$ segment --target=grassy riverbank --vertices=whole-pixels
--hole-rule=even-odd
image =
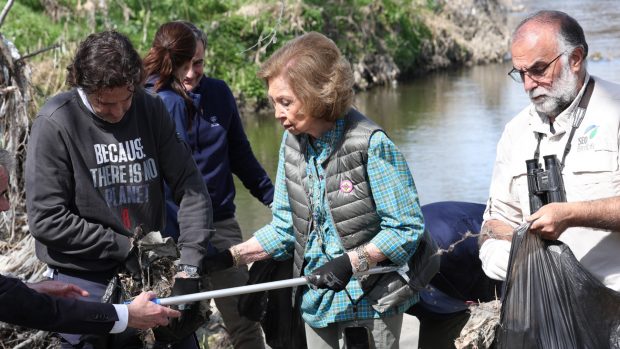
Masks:
[[[1,29],[3,34],[24,54],[59,43],[59,48],[30,59],[33,70],[33,83],[39,101],[63,88],[65,66],[79,41],[89,33],[112,28],[128,35],[140,53],[146,54],[158,25],[170,20],[180,19],[194,22],[209,35],[209,42],[206,57],[206,74],[229,82],[240,103],[247,108],[256,109],[265,105],[265,87],[255,76],[258,65],[284,42],[301,33],[314,30],[324,33],[335,41],[352,64],[355,72],[357,89],[364,89],[377,84],[388,84],[433,69],[467,62],[473,55],[467,47],[453,39],[446,41],[450,36],[437,19],[443,16],[462,21],[462,16],[453,17],[454,3],[472,3],[466,6],[481,6],[479,1],[412,0],[350,0],[330,1],[308,0],[304,1],[248,0],[167,0],[154,1],[134,0],[99,1],[89,0],[57,0],[53,1],[23,0],[15,4]],[[487,7],[499,0],[481,2]],[[467,13],[470,9],[456,9],[460,13]],[[434,57],[443,56],[443,61]]]

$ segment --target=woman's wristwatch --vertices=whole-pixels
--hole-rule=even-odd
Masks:
[[[360,246],[355,249],[358,257],[358,265],[355,271],[356,272],[362,272],[367,271],[370,267],[370,262],[369,255],[365,248],[365,246]]]

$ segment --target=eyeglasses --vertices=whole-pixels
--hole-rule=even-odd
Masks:
[[[562,56],[567,51],[564,51],[548,63],[544,64],[536,64],[532,67],[522,70],[513,67],[513,68],[508,74],[513,80],[519,83],[523,83],[525,79],[525,75],[528,75],[532,80],[539,81],[544,77],[546,72],[550,66]]]

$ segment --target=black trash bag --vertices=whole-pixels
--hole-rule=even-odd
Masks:
[[[586,270],[577,260],[567,245],[559,241],[543,240],[537,235],[528,232],[529,224],[524,224],[515,230],[510,255],[509,269],[504,287],[500,323],[496,337],[496,348],[542,348],[546,349],[587,348],[599,349],[604,348],[620,348],[620,293],[606,287]]]
[[[240,314],[254,321],[259,321],[264,332],[266,342],[272,349],[287,349],[291,348],[300,349],[306,349],[305,330],[299,307],[301,291],[296,293],[298,299],[293,307],[292,300],[292,288],[283,288],[246,294],[240,296],[238,308]],[[254,262],[249,271],[248,285],[280,280],[292,279],[292,259],[277,261],[270,259],[268,260]]]

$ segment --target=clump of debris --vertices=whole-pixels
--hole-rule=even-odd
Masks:
[[[122,293],[119,301],[129,300],[144,291],[153,291],[160,298],[170,297],[174,283],[174,277],[177,263],[180,255],[176,245],[172,238],[163,238],[159,232],[151,232],[146,234],[138,227],[134,233],[134,247],[137,252],[141,275],[137,278],[126,271],[119,272],[117,280],[112,280],[104,297],[103,301],[109,301],[113,297],[116,286],[120,285],[119,289]],[[232,348],[229,337],[219,312],[212,314],[211,309],[211,300],[207,299],[199,302],[197,316],[193,322],[201,325],[196,329],[197,335],[203,343],[203,347],[214,349]],[[169,332],[161,329],[140,331],[140,336],[146,348],[154,346],[156,339]],[[208,277],[204,277],[203,285],[208,285]]]
[[[500,322],[501,301],[497,299],[489,302],[472,304],[469,309],[471,315],[468,321],[461,331],[459,338],[456,339],[455,346],[458,349],[485,349],[490,348],[494,340],[496,329]]]

